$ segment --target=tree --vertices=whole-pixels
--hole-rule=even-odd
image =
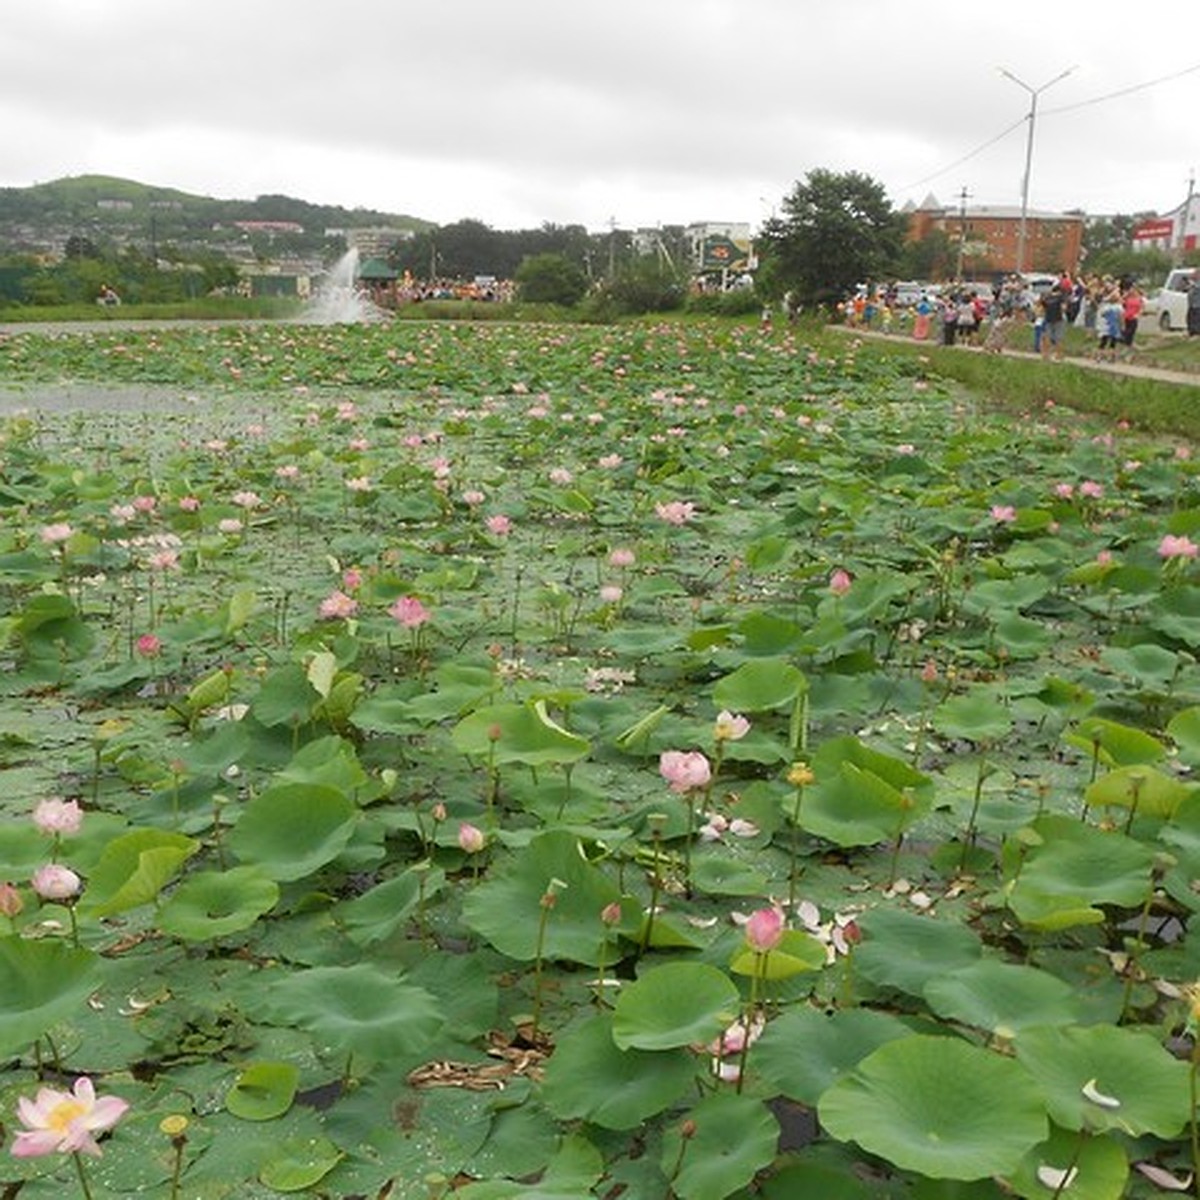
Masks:
[[[569,307],[577,304],[587,290],[587,281],[583,270],[560,253],[542,253],[526,257],[515,272],[515,280],[518,285],[520,299],[531,302],[556,304]]]
[[[914,280],[934,280],[943,278],[952,272],[955,261],[955,251],[945,230],[934,228],[923,238],[905,243],[896,274],[902,278]]]
[[[891,207],[881,184],[861,173],[814,169],[782,202],[783,215],[768,220],[758,241],[766,290],[777,295],[788,289],[796,291],[801,300],[812,303],[835,301],[853,290],[857,283],[894,276],[902,249],[907,219]]]

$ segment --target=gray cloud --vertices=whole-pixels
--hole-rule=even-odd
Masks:
[[[1117,0],[1094,0],[1086,9],[1015,0],[1001,13],[975,4],[925,11],[890,0],[833,5],[781,0],[441,0],[435,6],[408,0],[289,0],[288,4],[218,0],[201,5],[123,0],[7,0],[0,50],[0,121],[23,132],[0,160],[0,185],[17,186],[67,173],[104,172],[226,196],[278,191],[450,220],[470,212],[496,224],[534,224],[542,219],[687,221],[701,215],[756,220],[814,166],[861,170],[883,182],[897,204],[931,190],[946,199],[964,185],[980,202],[1015,203],[1019,196],[1028,94],[995,70],[1002,64],[1036,86],[1077,62],[1076,72],[1043,94],[1031,199],[1045,206],[1127,211],[1168,206],[1181,199],[1197,146],[1181,144],[1200,86],[1200,72],[1115,100],[1055,111],[1186,67],[1200,17],[1172,18],[1177,35],[1165,43],[1153,23],[1138,23]],[[1014,124],[1007,137],[956,166],[955,162]]]

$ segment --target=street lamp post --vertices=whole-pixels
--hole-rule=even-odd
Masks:
[[[1039,87],[1032,87],[1006,69],[999,68],[1001,74],[1023,88],[1030,96],[1030,110],[1027,118],[1028,125],[1024,174],[1022,181],[1021,209],[1018,236],[1017,259],[1017,272],[1022,273],[1025,268],[1025,254],[1027,239],[1028,202],[1035,127],[1038,99],[1041,93],[1070,74],[1076,68],[1072,66]]]

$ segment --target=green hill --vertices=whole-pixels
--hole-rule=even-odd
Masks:
[[[433,227],[433,223],[415,217],[369,209],[315,204],[285,195],[261,195],[253,199],[220,199],[103,175],[84,175],[18,188],[0,188],[0,253],[61,240],[73,234],[99,241],[140,241],[151,238],[160,245],[169,242],[185,245],[210,244],[216,231],[239,221],[292,221],[304,227],[298,240],[315,245],[325,240],[326,230],[371,227],[384,227],[419,232]]]

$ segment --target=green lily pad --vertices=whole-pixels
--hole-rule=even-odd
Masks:
[[[932,1010],[940,1016],[1005,1037],[1034,1025],[1059,1026],[1078,1021],[1080,1014],[1073,987],[1046,972],[1022,965],[1005,963],[992,959],[983,959],[967,967],[929,979],[922,990]]]
[[[1162,1138],[1175,1137],[1189,1120],[1188,1064],[1174,1058],[1150,1033],[1108,1025],[1023,1031],[1016,1039],[1016,1056],[1041,1086],[1049,1113],[1057,1124],[1068,1130],[1121,1131],[1133,1137],[1149,1134]]]
[[[1066,735],[1064,740],[1089,754],[1097,752],[1101,763],[1110,767],[1138,765],[1160,761],[1165,755],[1166,749],[1161,742],[1143,730],[1100,717],[1090,716],[1080,721],[1076,729]]]
[[[1061,1194],[1071,1200],[1123,1200],[1129,1173],[1128,1159],[1122,1144],[1110,1137],[1089,1137],[1082,1140],[1078,1133],[1052,1126],[1051,1136],[1047,1141],[1033,1148],[1009,1182],[1016,1194],[1029,1200],[1043,1200],[1053,1193],[1053,1180],[1059,1177],[1054,1172],[1075,1172]],[[1044,1177],[1039,1178],[1039,1170],[1045,1172]]]
[[[1031,828],[1039,842],[1025,856],[1016,879],[1008,888],[1008,904],[1023,923],[1040,928],[1062,928],[1068,914],[1079,914],[1087,924],[1104,917],[1099,906],[1106,904],[1132,907],[1144,901],[1150,887],[1154,853],[1150,847],[1116,831],[1106,831],[1064,816],[1041,817]]]
[[[1086,802],[1093,807],[1114,807],[1135,810],[1139,815],[1169,819],[1197,787],[1144,765],[1117,768],[1106,773],[1089,785],[1085,792]]]
[[[157,830],[139,829],[116,838],[106,847],[89,876],[88,887],[82,907],[96,916],[109,916],[154,901],[185,861],[200,849],[200,842],[182,835]]]
[[[279,900],[279,887],[275,881],[266,877],[256,866],[234,867],[224,872],[203,872],[191,875],[179,885],[159,910],[158,923],[164,933],[190,941],[215,939],[250,928],[258,918],[271,910]]]
[[[301,879],[329,863],[345,848],[355,831],[360,812],[352,801],[340,791],[332,787],[297,783],[272,786],[250,801],[227,839],[231,850],[243,863],[257,867],[263,875],[281,881]]]
[[[932,718],[933,727],[943,736],[981,742],[995,742],[1007,736],[1012,731],[1013,719],[1008,710],[1002,706],[994,689],[981,686],[974,688],[966,694],[947,700],[935,709]]]
[[[444,1024],[444,1017],[435,998],[425,990],[399,982],[394,971],[387,971],[366,962],[347,967],[318,967],[285,975],[273,982],[264,996],[264,1007],[269,1019],[276,1023],[293,1024],[312,1031],[336,1052],[362,1054],[377,1059],[420,1052]]]
[[[288,1139],[276,1148],[275,1152],[260,1168],[259,1177],[262,1182],[276,1191],[287,1193],[305,1191],[313,1187],[331,1171],[343,1157],[343,1152],[326,1138]]]
[[[391,936],[393,932],[409,919],[423,896],[427,902],[437,895],[445,883],[445,873],[439,869],[432,869],[427,866],[412,868],[372,888],[362,895],[339,904],[333,909],[333,916],[346,930],[349,937],[358,945],[367,946]]]
[[[806,688],[807,682],[803,673],[785,659],[773,658],[758,658],[744,663],[715,684],[713,690],[713,701],[717,708],[737,712],[762,712],[792,703]]]
[[[286,1113],[294,1100],[299,1079],[299,1069],[292,1063],[262,1061],[252,1063],[242,1069],[225,1098],[226,1108],[234,1115],[244,1120],[259,1121],[271,1120]]]
[[[0,1051],[6,1054],[23,1052],[57,1022],[67,1018],[80,1007],[97,984],[98,958],[89,950],[73,948],[60,941],[30,941],[10,936],[0,939]]]
[[[881,1045],[898,1038],[911,1036],[913,1031],[895,1017],[870,1009],[860,1008],[840,1009],[828,1014],[813,1008],[792,1008],[768,1023],[763,1033],[750,1050],[750,1066],[782,1094],[814,1108],[821,1096],[835,1082]]]
[[[920,997],[930,979],[974,965],[982,955],[982,944],[972,932],[962,925],[899,910],[877,909],[864,914],[858,921],[864,940],[854,951],[854,969],[872,983]]]
[[[716,1093],[701,1102],[685,1116],[691,1130],[685,1144],[678,1121],[663,1139],[661,1163],[664,1173],[670,1175],[678,1163],[679,1169],[672,1182],[672,1191],[682,1200],[723,1200],[749,1183],[759,1171],[770,1164],[775,1157],[780,1128],[774,1116],[758,1099],[730,1093]]]
[[[887,1043],[869,1055],[822,1096],[818,1110],[822,1127],[835,1138],[853,1142],[897,1167],[939,1179],[972,1180],[1014,1172],[1031,1148],[1047,1138],[1048,1125],[1040,1091],[1029,1074],[1015,1061],[955,1039],[916,1035]]]
[[[608,1129],[632,1129],[673,1105],[695,1080],[698,1068],[695,1056],[684,1048],[656,1051],[619,1048],[614,1041],[611,1016],[596,1016],[566,1032],[559,1040],[547,1066],[541,1099],[555,1116],[564,1119],[581,1119]]]
[[[573,763],[586,756],[592,748],[587,740],[564,729],[550,718],[541,701],[528,704],[501,704],[478,709],[459,722],[451,734],[454,745],[462,753],[500,765],[518,763],[533,766]]]
[[[604,907],[620,898],[616,885],[605,874],[585,860],[579,839],[564,830],[553,830],[535,837],[498,875],[470,891],[463,900],[463,916],[468,926],[507,956],[524,962],[537,958],[542,897],[554,888],[554,906],[547,916],[542,951],[544,957],[594,965],[599,963],[610,933],[599,918]]]
[[[613,1040],[620,1049],[665,1050],[712,1041],[737,1019],[740,1000],[738,990],[729,978],[714,967],[702,963],[674,962],[650,968],[635,981],[622,989],[613,1014]]]

